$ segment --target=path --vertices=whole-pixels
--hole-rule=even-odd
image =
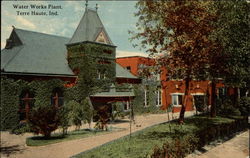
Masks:
[[[9,149],[11,154],[7,155],[0,154],[2,158],[8,157],[13,158],[67,158],[69,157],[103,144],[129,134],[129,122],[122,122],[124,123],[113,124],[111,125],[115,127],[126,128],[126,130],[115,132],[109,133],[102,135],[93,136],[85,138],[58,143],[44,146],[36,147],[30,147],[25,145],[25,138],[32,135],[26,134],[22,136],[11,135],[6,132],[1,132],[1,146],[8,151]],[[136,124],[132,124],[132,132],[134,132],[156,124],[168,121],[167,113],[163,114],[155,114],[136,116],[135,121]],[[186,112],[184,116],[189,116],[193,114],[193,112]],[[179,114],[175,114],[175,118],[177,118]]]
[[[249,131],[246,131],[225,142],[222,144],[212,148],[204,153],[199,155],[192,154],[186,157],[187,158],[248,158],[249,156]]]

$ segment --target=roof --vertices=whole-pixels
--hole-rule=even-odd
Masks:
[[[139,79],[131,73],[126,69],[122,67],[122,66],[117,63],[116,64],[116,77],[119,78],[124,78],[135,79]]]
[[[104,32],[105,35],[108,40],[107,42],[109,42],[106,44],[112,45],[114,45],[113,44],[106,31],[104,26],[101,21],[97,13],[97,11],[87,8],[86,8],[85,12],[80,22],[73,35],[68,44],[81,43],[79,42],[90,41],[95,42],[96,39],[99,34],[99,33]]]
[[[67,75],[74,75],[68,65],[67,58],[66,60],[67,54],[67,50],[65,45],[69,40],[69,38],[52,35],[30,31],[14,28],[11,34],[15,34],[21,40],[22,44],[18,46],[15,46],[11,48],[7,49],[6,48],[1,51],[1,71],[6,72],[11,72],[16,73],[14,72],[31,73],[51,74],[60,75],[58,74]]]
[[[57,75],[64,76],[74,76],[74,74],[68,65],[67,56],[67,50],[65,45],[69,40],[69,38],[52,35],[36,32],[30,31],[14,28],[11,34],[15,34],[21,40],[22,44],[8,49],[4,48],[1,52],[1,72],[4,73],[20,74],[27,75],[31,74],[38,76],[59,76]],[[139,79],[133,75],[128,71],[116,63],[116,77],[120,78]]]
[[[150,57],[141,56],[137,55],[133,56],[130,56],[118,57],[115,59],[119,59],[132,58],[141,58],[154,59]]]
[[[135,95],[132,89],[130,87],[129,91],[117,91],[116,86],[115,88],[114,84],[112,84],[109,90],[110,91],[104,92],[100,92],[90,96],[95,97],[131,97],[135,96]]]

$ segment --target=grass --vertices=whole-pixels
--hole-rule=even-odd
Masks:
[[[131,139],[127,136],[107,144],[79,154],[73,157],[80,158],[125,158],[129,157],[130,158],[136,158],[145,157],[151,154],[156,146],[161,147],[163,143],[170,142],[176,137],[182,137],[190,133],[193,133],[199,130],[210,127],[217,124],[231,123],[234,119],[222,118],[224,117],[208,118],[205,116],[194,116],[185,120],[185,124],[181,125],[178,125],[177,121],[173,121],[169,123],[165,123],[157,125],[151,127],[135,133],[132,135]]]
[[[27,147],[28,146],[42,146],[57,143],[61,142],[66,141],[83,138],[87,137],[92,136],[109,133],[115,131],[125,130],[121,128],[114,128],[113,126],[112,130],[107,131],[103,131],[99,130],[100,131],[84,129],[70,132],[68,132],[68,134],[64,136],[61,134],[54,134],[48,139],[46,139],[42,136],[38,136],[28,137],[26,140]]]

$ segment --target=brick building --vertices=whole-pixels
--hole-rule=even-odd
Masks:
[[[163,69],[160,74],[151,74],[151,78],[158,82],[157,86],[156,99],[159,102],[155,105],[160,105],[162,109],[166,109],[171,106],[172,112],[179,112],[183,103],[183,99],[185,86],[184,81],[179,79],[168,79],[167,71]],[[190,94],[188,97],[186,108],[187,111],[195,110],[199,106],[202,104],[208,107],[211,105],[211,94],[212,92],[211,81],[206,80],[204,81],[198,81],[192,80],[190,86]],[[121,57],[116,59],[115,61],[135,75],[140,76],[140,72],[141,72],[143,68],[153,66],[155,62],[152,58],[137,56],[130,57]],[[216,84],[216,96],[221,97],[227,95],[232,95],[236,93],[234,88],[225,88],[221,80],[220,82]],[[147,97],[147,88],[144,89],[145,93],[144,99],[146,103]]]

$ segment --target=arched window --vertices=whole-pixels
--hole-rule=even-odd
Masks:
[[[59,107],[63,105],[64,101],[63,95],[63,91],[59,88],[55,88],[52,92],[51,100],[51,104],[56,107]]]
[[[35,99],[34,101],[34,94],[28,90],[25,90],[24,92],[23,90],[20,96],[19,112],[20,116],[19,114],[19,120],[22,121],[28,119],[28,114],[31,108],[33,107]]]

